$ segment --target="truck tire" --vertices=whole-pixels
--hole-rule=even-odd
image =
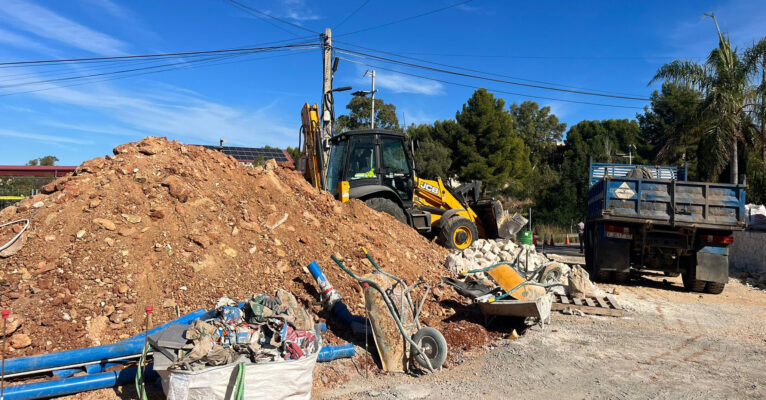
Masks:
[[[618,284],[624,284],[628,282],[629,278],[629,270],[627,271],[614,271],[612,275],[614,282]]]
[[[689,291],[696,292],[704,292],[706,285],[706,281],[698,280],[693,272],[686,272],[682,274],[682,279],[684,287]]]
[[[707,293],[712,294],[721,294],[723,291],[726,284],[725,283],[713,282],[710,281],[706,282],[704,291]]]
[[[407,224],[407,219],[404,210],[397,204],[393,201],[389,199],[380,197],[376,197],[365,200],[365,204],[370,208],[377,211],[386,213],[392,216],[402,223]]]
[[[476,226],[472,221],[467,218],[458,216],[449,219],[440,230],[438,242],[443,246],[449,249],[466,250],[478,237],[478,231]]]

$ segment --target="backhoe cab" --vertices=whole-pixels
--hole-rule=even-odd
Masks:
[[[417,178],[414,173],[414,161],[408,149],[405,133],[375,129],[346,132],[331,138],[331,150],[326,175],[326,187],[338,200],[358,199],[363,201],[371,208],[388,214],[428,236],[437,236],[439,243],[448,248],[464,250],[478,238],[496,238],[500,235],[499,220],[505,215],[498,200],[480,200],[480,182],[475,181],[453,189],[444,184],[441,178],[435,181]]]

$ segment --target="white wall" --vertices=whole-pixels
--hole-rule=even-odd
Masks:
[[[743,231],[739,232],[734,232],[734,242],[730,247],[729,251],[731,268],[758,274],[766,274],[766,232],[752,231]]]

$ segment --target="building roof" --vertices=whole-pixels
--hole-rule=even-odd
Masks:
[[[0,176],[36,176],[43,177],[48,176],[59,177],[64,176],[75,171],[78,166],[30,166],[8,165],[0,165]]]
[[[242,163],[251,163],[260,158],[265,161],[273,158],[279,165],[293,165],[294,161],[285,150],[277,149],[258,148],[225,146],[203,145],[203,147],[213,150],[220,151],[225,154],[233,157],[238,161]]]

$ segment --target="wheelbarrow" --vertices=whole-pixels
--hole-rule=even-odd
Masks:
[[[344,271],[360,283],[365,290],[371,288],[379,293],[403,340],[405,358],[406,356],[405,370],[409,370],[413,364],[412,360],[429,372],[433,372],[441,368],[446,359],[448,350],[446,341],[441,333],[437,329],[430,327],[422,327],[419,320],[422,309],[430,289],[430,285],[426,281],[421,280],[409,286],[401,279],[383,270],[373,259],[366,249],[362,248],[367,258],[377,271],[394,282],[388,290],[375,280],[357,276],[333,255],[332,260]],[[386,348],[385,343],[381,343],[385,335],[380,330],[371,315],[371,324],[381,360],[384,364],[385,370]],[[423,287],[425,292],[418,302],[413,301],[412,295],[413,289]],[[411,319],[411,323],[406,321]]]
[[[542,326],[549,318],[553,299],[547,294],[550,288],[563,285],[551,278],[552,271],[547,263],[530,274],[524,276],[516,270],[516,263],[500,262],[484,268],[460,271],[464,274],[487,272],[495,281],[499,287],[494,289],[488,288],[483,293],[474,291],[478,296],[472,296],[485,318],[485,323],[498,316],[531,317],[537,318]],[[466,283],[444,278],[444,282],[458,288],[458,286],[465,286]]]

